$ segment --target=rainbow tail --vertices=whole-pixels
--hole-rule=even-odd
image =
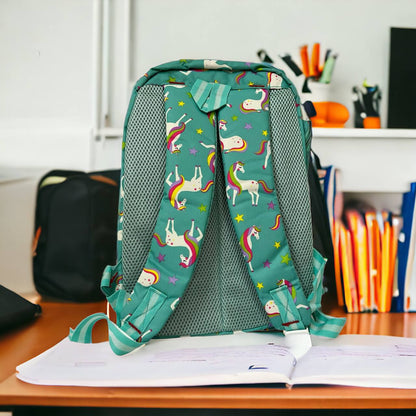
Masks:
[[[277,214],[275,218],[275,222],[273,226],[269,228],[272,230],[277,230],[279,228],[280,224],[281,215],[279,214]]]
[[[204,193],[208,191],[213,184],[213,180],[210,180],[210,182],[209,180],[204,188],[201,188],[201,192],[203,192]]]
[[[215,150],[214,150],[210,152],[207,158],[208,165],[210,170],[214,173],[215,171],[215,165],[216,155]]]
[[[259,180],[258,183],[262,185],[263,189],[266,193],[272,193],[273,191],[273,189],[270,189],[267,185],[264,180]]]
[[[257,155],[261,155],[265,152],[266,148],[267,140],[263,140],[260,145],[260,149],[256,152],[254,153]]]
[[[159,234],[158,233],[154,233],[153,235],[153,239],[154,237],[156,241],[159,246],[162,247],[166,246],[167,244],[163,242]]]
[[[239,85],[241,80],[246,76],[246,71],[245,71],[241,73],[236,76],[235,79],[236,83]]]

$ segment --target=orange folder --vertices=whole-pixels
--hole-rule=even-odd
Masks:
[[[341,259],[341,266],[345,301],[345,305],[348,312],[359,312],[358,298],[358,294],[353,263],[352,250],[352,240],[350,232],[346,228],[344,224],[340,223],[340,237]]]
[[[384,229],[382,237],[382,259],[381,276],[380,293],[379,312],[389,312],[387,299],[388,297],[388,290],[391,284],[390,281],[391,277],[390,272],[391,239],[391,226],[389,222],[385,220],[384,225]]]
[[[353,263],[358,287],[359,311],[366,311],[371,310],[371,297],[369,287],[369,277],[368,254],[368,241],[367,230],[361,213],[355,209],[346,209],[344,213],[352,238]]]
[[[380,231],[375,211],[367,211],[365,214],[365,220],[368,238],[368,248],[369,284],[370,302],[373,310],[378,310],[379,298],[379,290],[381,279],[381,238]]]
[[[398,240],[402,225],[402,220],[400,216],[395,215],[391,215],[391,219],[386,220],[384,223],[383,244],[382,251],[382,268],[380,288],[380,312],[389,312],[391,309],[391,305],[393,294],[393,289],[395,285],[395,278],[397,288],[397,281],[396,266],[397,258]]]

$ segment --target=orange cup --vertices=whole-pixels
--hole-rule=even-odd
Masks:
[[[364,128],[373,129],[377,129],[381,128],[380,117],[366,117],[365,119],[364,117],[363,124]]]

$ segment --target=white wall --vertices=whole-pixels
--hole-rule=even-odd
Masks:
[[[352,111],[351,98],[351,86],[363,83],[364,77],[380,85],[383,92],[383,121],[385,125],[388,88],[389,31],[390,26],[405,27],[416,27],[416,2],[412,0],[312,0],[266,0],[255,2],[251,0],[212,0],[208,1],[174,0],[139,0],[134,3],[134,75],[139,76],[150,67],[166,61],[182,58],[210,58],[250,61],[258,59],[255,52],[264,47],[275,60],[279,54],[288,52],[300,63],[298,50],[300,45],[321,42],[321,49],[329,48],[339,53],[332,82],[333,99],[342,103]]]
[[[299,62],[299,45],[320,42],[322,51],[329,47],[339,53],[332,84],[332,99],[346,105],[352,113],[351,87],[362,82],[364,78],[379,84],[383,92],[382,107],[382,123],[386,124],[388,84],[389,30],[390,26],[405,27],[416,27],[416,4],[414,0],[350,0],[346,1],[320,0],[264,0],[260,2],[249,0],[131,0],[130,45],[125,40],[126,19],[125,15],[127,0],[103,0],[109,2],[110,11],[109,74],[109,110],[107,127],[122,127],[132,83],[152,66],[168,61],[183,58],[211,58],[250,61],[257,61],[256,51],[264,47],[275,60],[279,54],[289,52]],[[94,9],[102,0],[19,0],[1,0],[0,6],[0,164],[90,168],[114,165],[119,155],[118,143],[94,143],[91,139],[94,125],[92,105],[94,94],[94,47],[93,43]],[[126,57],[127,51],[131,51],[130,62]],[[126,73],[131,83],[125,83]]]
[[[92,2],[87,0],[17,0],[1,0],[0,6],[0,165],[56,166],[87,167],[89,162],[89,143],[91,124],[91,105],[92,87],[91,83],[92,19]]]

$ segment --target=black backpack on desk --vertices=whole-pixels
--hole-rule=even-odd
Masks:
[[[63,170],[54,170],[43,176],[38,185],[35,218],[35,232],[33,248],[33,270],[35,287],[41,295],[58,299],[84,302],[104,299],[100,286],[101,275],[106,264],[113,262],[116,258],[116,242],[118,201],[120,170],[84,173],[86,172]]]

